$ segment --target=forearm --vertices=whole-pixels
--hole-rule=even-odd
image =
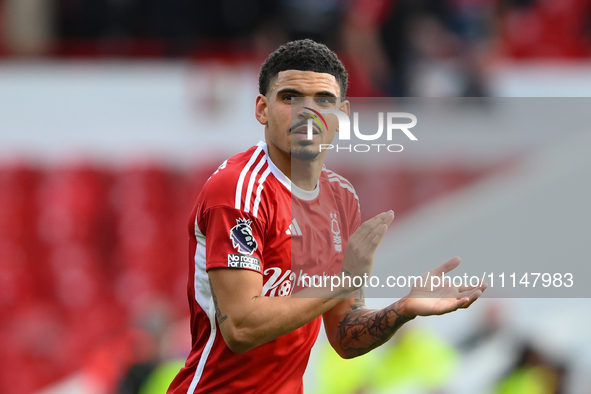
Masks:
[[[235,352],[243,352],[286,334],[308,323],[341,303],[344,297],[350,297],[355,288],[350,282],[343,284],[336,289],[311,286],[298,293],[298,297],[266,297],[260,296],[263,286],[261,274],[248,270],[234,270],[222,267],[209,269],[208,273],[211,285],[211,292],[214,299],[219,326],[227,345]],[[385,212],[363,223],[348,240],[343,261],[342,275],[349,276],[363,274],[371,271],[375,251],[393,217],[393,212]]]
[[[353,306],[339,323],[336,333],[335,343],[337,352],[344,358],[353,358],[364,354],[380,346],[389,340],[403,324],[414,318],[403,314],[406,299],[402,299],[384,309],[376,310],[365,309],[363,305],[355,304]]]
[[[324,299],[312,298],[272,297],[255,297],[245,310],[232,316],[228,316],[229,324],[220,325],[222,332],[227,331],[228,337],[235,339],[233,351],[240,352],[246,351],[294,331],[315,319],[339,303],[343,299],[335,298],[328,298]]]
[[[212,270],[210,274],[211,291],[218,323],[221,332],[226,343],[234,352],[241,353],[291,332],[315,319],[342,301],[341,296],[349,294],[350,290],[342,289],[332,292],[315,289],[305,289],[298,293],[298,297],[272,297],[260,296],[260,286],[250,284],[253,277],[251,272],[239,272]],[[221,280],[220,275],[226,275],[225,280]]]

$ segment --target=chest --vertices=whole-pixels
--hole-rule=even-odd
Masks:
[[[301,287],[303,278],[326,275],[331,275],[339,271],[342,265],[346,241],[349,236],[348,219],[345,211],[337,199],[322,195],[313,201],[298,200],[294,198],[289,201],[288,209],[284,209],[278,212],[273,228],[269,231],[264,250],[263,289],[262,295],[269,296],[286,296],[292,294],[295,288]]]

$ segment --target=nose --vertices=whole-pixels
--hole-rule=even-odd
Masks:
[[[307,97],[299,97],[295,108],[292,102],[292,114],[295,115],[293,119],[303,119],[312,118],[311,114],[315,112],[319,112],[320,110],[319,106],[318,106],[313,97],[305,96]]]

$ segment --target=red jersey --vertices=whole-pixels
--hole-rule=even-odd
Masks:
[[[190,248],[191,256],[188,289],[191,318],[192,348],[185,365],[173,381],[168,394],[193,393],[303,393],[302,378],[312,347],[316,340],[321,322],[320,317],[292,332],[241,354],[234,353],[227,346],[219,330],[209,284],[207,270],[220,267],[255,271],[263,275],[262,297],[290,296],[295,287],[301,287],[303,276],[327,271],[327,261],[333,267],[341,266],[347,239],[359,225],[360,220],[358,199],[352,186],[344,178],[324,168],[315,191],[304,191],[293,185],[268,157],[266,143],[261,143],[225,161],[205,184],[197,200],[190,222]],[[299,251],[305,250],[307,259],[303,266],[292,270],[292,246]]]

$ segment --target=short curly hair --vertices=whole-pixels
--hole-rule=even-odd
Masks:
[[[267,95],[271,81],[276,77],[279,72],[287,70],[313,71],[314,72],[331,74],[335,77],[339,85],[341,98],[345,96],[347,90],[348,78],[348,74],[344,66],[335,53],[329,49],[326,45],[316,42],[310,39],[303,39],[289,42],[281,46],[276,50],[266,59],[261,68],[259,75],[259,90],[260,94]]]

